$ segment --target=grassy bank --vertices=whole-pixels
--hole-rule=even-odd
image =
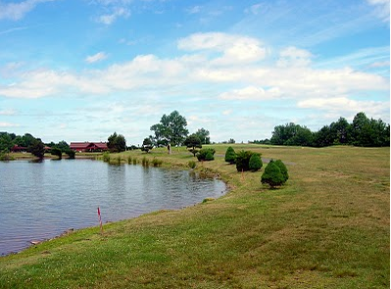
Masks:
[[[0,258],[0,288],[389,288],[390,256],[389,252],[390,178],[389,148],[376,148],[372,149],[341,147],[319,149],[284,147],[267,147],[251,145],[235,145],[234,150],[247,149],[260,152],[265,159],[282,159],[287,165],[291,177],[285,186],[275,191],[259,183],[262,172],[238,174],[234,166],[225,164],[223,158],[227,146],[213,146],[216,150],[216,161],[199,164],[197,170],[216,173],[232,187],[231,191],[224,197],[178,211],[159,211],[126,221],[105,225],[105,236],[100,236],[98,227],[77,231],[66,236],[31,248],[19,254]],[[170,156],[164,149],[154,150],[147,157],[160,159],[164,167],[186,168],[193,156],[182,148],[175,148]],[[124,163],[130,158],[140,163],[144,155],[139,151],[119,154]]]

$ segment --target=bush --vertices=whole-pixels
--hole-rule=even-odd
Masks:
[[[58,157],[58,159],[61,160],[62,158],[62,153],[61,149],[57,148],[58,147],[53,147],[51,150],[51,155],[59,156]]]
[[[234,164],[236,159],[236,154],[233,148],[232,147],[228,147],[226,152],[225,155],[225,161],[231,164]]]
[[[110,154],[109,152],[108,152],[104,152],[102,156],[104,162],[110,162],[110,157],[111,159]]]
[[[236,154],[236,161],[235,159],[236,164],[236,168],[238,172],[251,170],[250,169],[249,164],[251,156],[255,153],[254,152],[242,150]]]
[[[254,153],[250,158],[249,163],[249,169],[254,172],[257,171],[262,168],[263,164],[262,160],[259,154]]]
[[[75,151],[74,151],[70,149],[65,149],[64,152],[67,156],[68,154],[68,158],[71,159],[75,159]]]
[[[214,160],[214,158],[215,150],[212,148],[205,148],[200,150],[197,155],[197,159],[200,161],[210,161]]]
[[[279,186],[285,183],[285,179],[278,165],[277,165],[272,159],[266,167],[265,170],[261,178],[261,182],[264,184],[269,184],[272,188],[276,186]]]
[[[142,159],[142,166],[147,167],[149,167],[149,164],[150,160],[144,156]]]
[[[163,161],[155,158],[153,158],[152,163],[153,166],[156,167],[160,167],[162,165]]]
[[[279,168],[284,178],[284,184],[289,178],[288,172],[287,168],[284,163],[280,160],[276,160],[275,163]]]
[[[194,161],[189,161],[188,164],[189,168],[194,169],[195,169],[196,165],[196,162]]]

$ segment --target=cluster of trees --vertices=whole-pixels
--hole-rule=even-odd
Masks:
[[[108,137],[108,139],[107,146],[111,153],[112,152],[122,152],[126,150],[127,149],[126,145],[126,141],[125,137],[121,134],[117,134],[115,131],[113,134]]]
[[[291,145],[300,146],[323,147],[334,145],[350,145],[366,147],[373,147],[390,146],[390,125],[385,123],[381,120],[370,119],[362,112],[356,114],[351,124],[345,118],[340,117],[338,121],[333,122],[329,125],[323,126],[318,132],[311,132],[307,127],[298,125],[293,123],[289,123],[285,125],[280,125],[275,127],[270,140],[253,141],[259,143],[277,145]]]
[[[164,114],[158,124],[155,124],[150,127],[150,130],[154,132],[154,135],[150,135],[149,138],[154,146],[158,147],[171,145],[174,146],[179,146],[183,145],[185,140],[188,136],[189,132],[187,128],[187,121],[178,111],[174,111],[168,115]],[[198,131],[193,134],[197,135],[201,142],[201,144],[210,144],[210,140],[209,131],[203,128],[196,130]]]

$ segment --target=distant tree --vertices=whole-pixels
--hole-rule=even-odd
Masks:
[[[155,132],[154,140],[156,144],[164,143],[166,145],[170,143],[172,145],[181,145],[188,134],[188,130],[186,129],[187,123],[186,119],[180,115],[178,111],[173,111],[171,114],[167,115],[164,114],[161,119],[160,123],[153,125],[150,129]]]
[[[13,146],[12,138],[11,138],[10,134],[6,133],[1,133],[0,136],[0,152],[2,151],[9,152]]]
[[[262,160],[260,156],[260,154],[255,153],[250,157],[249,162],[249,169],[254,172],[257,171],[262,168],[263,164]]]
[[[228,141],[228,144],[235,144],[235,140],[232,138],[231,137]]]
[[[193,155],[195,157],[198,151],[200,151],[196,148],[202,148],[201,140],[197,134],[192,134],[185,139],[184,144]]]
[[[28,151],[32,154],[40,159],[43,159],[45,151],[45,146],[43,142],[42,142],[40,138],[35,139],[35,137],[31,144],[28,148]]]
[[[151,150],[153,149],[153,144],[151,139],[149,138],[145,138],[142,145],[141,150],[146,152],[147,153]]]
[[[74,151],[69,148],[67,149],[66,150],[65,148],[64,153],[67,154],[69,159],[75,159],[75,151]]]
[[[345,118],[341,117],[340,117],[338,121],[330,124],[330,133],[332,136],[333,140],[333,144],[338,145],[348,144],[351,140],[350,131],[351,133],[351,127],[347,120]]]
[[[210,138],[209,134],[210,135],[209,131],[203,128],[200,129],[199,128],[195,134],[199,137],[199,138],[201,142],[201,144],[210,144]]]
[[[58,157],[61,161],[62,157],[62,150],[60,148],[56,147],[52,147],[51,150],[51,155],[59,156]]]
[[[225,155],[225,161],[231,164],[234,164],[236,159],[236,154],[233,148],[231,146],[227,148]]]
[[[109,136],[107,145],[111,153],[112,152],[121,152],[126,150],[126,141],[124,136],[115,132],[113,134]]]
[[[268,184],[273,188],[276,186],[280,186],[285,183],[285,180],[283,175],[278,165],[272,160],[271,160],[266,167],[264,172],[261,178],[261,182],[264,184]]]
[[[58,142],[55,146],[62,150],[64,152],[70,148],[68,144],[68,143],[63,140],[63,141]],[[50,147],[52,147],[51,145]]]

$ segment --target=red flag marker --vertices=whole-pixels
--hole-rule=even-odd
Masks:
[[[100,228],[102,236],[103,234],[103,226],[101,217],[100,208],[99,207],[97,208],[100,224]]]

